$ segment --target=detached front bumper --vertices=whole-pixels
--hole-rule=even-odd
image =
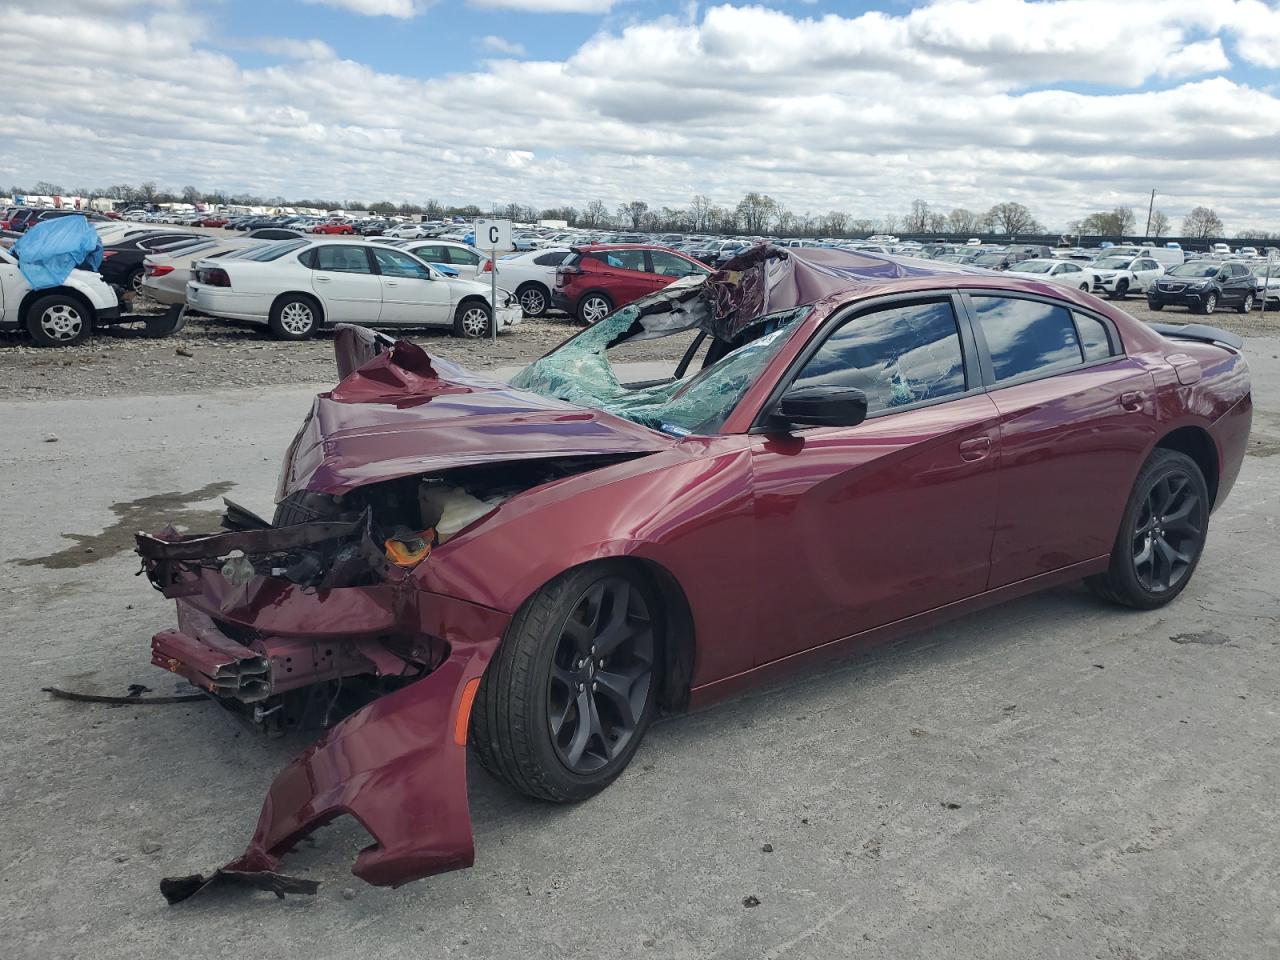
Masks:
[[[506,327],[512,327],[521,323],[523,319],[523,311],[518,302],[513,306],[499,307],[496,311],[496,321],[499,328]]]
[[[236,584],[216,568],[183,559],[156,559],[156,553],[192,554],[199,539],[166,534],[138,539],[147,574],[160,590],[178,601],[178,627],[153,637],[153,664],[184,676],[229,707],[257,709],[284,694],[351,676],[375,677],[393,688],[335,725],[276,777],[264,802],[255,831],[244,853],[213,873],[164,879],[160,890],[174,904],[214,884],[238,884],[277,892],[314,893],[316,884],[279,875],[280,859],[306,834],[344,814],[354,817],[376,841],[360,852],[352,872],[372,884],[394,886],[473,863],[474,853],[467,797],[465,754],[470,708],[484,670],[510,620],[506,614],[468,602],[417,590],[410,578],[370,586],[315,589],[260,575]],[[282,527],[241,533],[280,537],[299,528]],[[224,534],[215,546],[221,551],[238,534]]]

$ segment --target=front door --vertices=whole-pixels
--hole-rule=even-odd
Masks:
[[[1026,296],[974,294],[967,297],[993,401],[1000,415],[999,502],[989,587],[994,588],[1110,554],[1143,451],[1153,443],[1155,428],[1154,378],[1141,364],[1124,356],[1115,329],[1103,319],[1054,301]]]
[[[381,312],[382,290],[381,279],[374,271],[365,247],[338,243],[326,243],[313,248],[308,261],[312,268],[312,287],[322,301],[327,321],[377,324]]]
[[[447,281],[437,278],[426,266],[402,251],[380,247],[373,250],[374,259],[382,281],[382,306],[380,322],[385,324],[428,325],[452,323],[450,289]]]
[[[762,663],[981,593],[986,587],[996,512],[997,462],[1000,444],[997,409],[981,387],[971,334],[958,323],[955,299],[944,297],[873,307],[840,321],[795,377],[793,385],[832,384],[859,388],[868,396],[868,419],[854,427],[812,427],[755,436],[752,451],[758,540],[762,562],[756,599]]]

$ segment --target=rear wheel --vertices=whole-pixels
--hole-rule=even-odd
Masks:
[[[546,585],[521,608],[481,682],[471,717],[471,740],[479,761],[493,774],[527,795],[559,802],[583,800],[605,788],[627,767],[656,711],[661,642],[658,598],[627,564],[608,562],[571,570]]]
[[[578,318],[582,323],[590,325],[603,320],[613,310],[613,304],[607,296],[601,293],[590,293],[579,302],[577,310]]]
[[[1253,294],[1247,294],[1238,311],[1246,314],[1251,312],[1254,306],[1254,298]]]
[[[548,292],[543,285],[531,282],[523,285],[517,289],[516,294],[525,316],[533,318],[540,317],[546,313],[549,301]]]
[[[476,300],[463,302],[456,310],[454,322],[454,335],[463,338],[476,339],[489,335],[491,323],[491,311],[488,304]]]
[[[127,289],[137,297],[146,295],[143,288],[144,273],[142,268],[138,267],[128,274],[125,285]]]
[[[273,306],[269,320],[269,327],[275,337],[284,340],[302,340],[312,336],[320,323],[320,308],[312,298],[299,294],[290,294],[280,298]]]
[[[26,323],[27,329],[35,343],[41,346],[73,346],[83,341],[90,332],[92,324],[91,315],[81,302],[69,296],[54,294],[37,299],[28,309]]]
[[[1201,555],[1208,527],[1210,503],[1206,481],[1194,460],[1174,450],[1156,449],[1139,473],[1125,510],[1107,571],[1086,581],[1095,593],[1116,603],[1141,609],[1152,609],[1170,602],[1187,586]]]

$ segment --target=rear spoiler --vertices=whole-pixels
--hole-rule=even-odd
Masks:
[[[1226,346],[1238,351],[1244,348],[1244,340],[1239,335],[1215,327],[1198,323],[1183,325],[1160,323],[1149,323],[1150,327],[1167,338],[1189,340]]]

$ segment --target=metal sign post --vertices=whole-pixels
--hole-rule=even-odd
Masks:
[[[1269,291],[1269,283],[1272,273],[1272,266],[1275,257],[1275,253],[1269,253],[1268,258],[1267,267],[1265,275],[1264,286],[1262,297],[1263,302],[1261,312],[1263,316],[1265,316]]]
[[[476,219],[474,237],[477,247],[490,250],[491,268],[491,343],[497,343],[497,251],[499,247],[505,250],[511,247],[512,224],[510,220]]]

